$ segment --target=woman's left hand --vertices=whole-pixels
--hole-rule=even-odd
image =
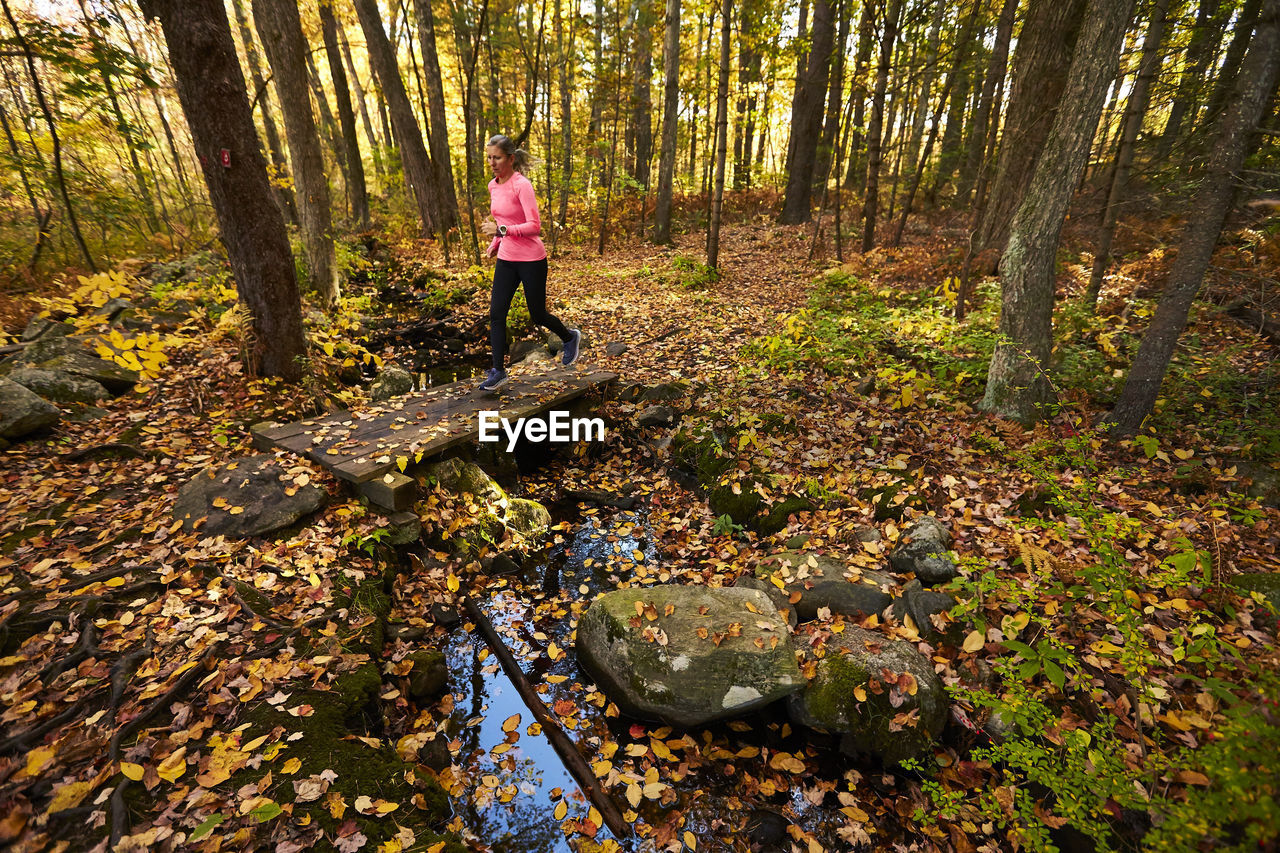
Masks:
[[[496,236],[498,229],[497,223],[491,219],[487,219],[482,222],[480,227],[483,234],[488,237]]]

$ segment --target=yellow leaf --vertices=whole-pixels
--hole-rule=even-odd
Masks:
[[[399,469],[402,473],[406,470],[409,460],[408,456],[396,456],[396,463]]]
[[[157,768],[158,775],[163,779],[170,782],[175,782],[185,773],[186,767],[185,755],[186,747],[182,746],[163,760]]]
[[[983,634],[979,630],[974,630],[967,635],[963,643],[962,647],[964,651],[972,653],[977,651],[985,645]]]
[[[840,809],[841,812],[851,819],[863,823],[868,822],[871,818],[865,811],[855,806],[847,806]]]
[[[696,838],[691,831],[685,830],[683,834],[683,840],[687,847],[692,850],[696,850],[697,848]]]
[[[326,342],[321,346],[326,354],[331,357],[334,355],[334,346],[332,342]]]
[[[611,762],[606,760],[594,762],[592,765],[592,769],[596,776],[602,778],[608,775],[613,766]]]
[[[638,808],[643,798],[643,793],[640,785],[633,783],[627,785],[625,795],[632,808]]]
[[[554,809],[553,816],[555,820],[559,821],[564,819],[567,814],[567,803],[563,800],[561,800]]]
[[[457,576],[451,572],[447,575],[447,587],[450,592],[458,592],[460,588],[460,582]]]
[[[502,730],[505,732],[510,732],[515,730],[519,726],[521,719],[521,715],[518,713],[507,718],[502,725]]]
[[[1117,646],[1110,642],[1105,640],[1099,640],[1092,643],[1089,647],[1096,653],[1106,655],[1111,655],[1122,651],[1121,647]]]
[[[297,773],[301,766],[301,760],[295,757],[289,759],[282,767],[280,772],[283,774],[289,775]]]
[[[597,809],[593,806],[589,809],[588,819],[589,821],[599,827],[603,825],[603,818]]]
[[[46,811],[51,814],[77,806],[93,788],[93,782],[89,781],[68,783],[54,789],[52,800]]]
[[[129,779],[133,781],[140,781],[143,777],[145,770],[141,765],[130,762],[121,762],[120,768],[122,773]]]
[[[36,776],[52,762],[55,755],[55,750],[51,747],[42,747],[31,750],[28,754],[25,771],[28,777],[32,777]]]

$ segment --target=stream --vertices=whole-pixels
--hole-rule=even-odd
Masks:
[[[588,515],[577,527],[571,540],[530,557],[519,575],[495,579],[481,607],[541,697],[591,764],[606,758],[610,746],[617,749],[613,763],[621,766],[629,750],[644,750],[655,738],[672,740],[688,736],[692,748],[704,744],[734,754],[745,747],[798,750],[807,741],[791,733],[777,712],[686,734],[656,724],[606,715],[607,698],[593,689],[590,677],[578,668],[571,637],[572,604],[589,602],[598,594],[657,575],[657,551],[643,512],[611,512],[607,515]],[[592,807],[479,633],[458,629],[445,647],[452,691],[440,707],[449,717],[438,721],[438,729],[448,740],[452,764],[440,777],[467,829],[496,852],[561,853],[578,850],[587,836],[599,843],[612,837],[606,828],[588,823]],[[766,810],[748,807],[731,759],[711,762],[684,774],[661,799],[644,799],[636,810],[641,820],[655,827],[679,818],[678,836],[691,831],[699,850],[748,849],[720,840],[733,834],[745,815],[755,840],[782,842],[788,821],[819,835],[834,812],[812,802],[799,790],[774,792]],[[651,839],[617,839],[626,850],[659,850]],[[630,808],[620,785],[609,789],[621,810]],[[832,766],[833,779],[843,771]]]

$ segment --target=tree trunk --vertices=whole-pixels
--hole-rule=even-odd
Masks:
[[[664,93],[657,203],[652,241],[659,244],[669,244],[671,240],[671,222],[672,186],[675,169],[678,117],[681,0],[667,0],[664,48]]]
[[[721,44],[716,107],[715,181],[707,242],[707,266],[718,271],[719,243],[725,175],[727,139],[728,88],[730,67],[731,0],[723,0],[721,12]]]
[[[1178,140],[1189,112],[1194,126],[1194,112],[1200,89],[1219,42],[1219,36],[1223,23],[1219,14],[1221,0],[1201,0],[1191,37],[1187,48],[1185,62],[1164,130],[1160,138],[1155,157],[1157,162],[1168,158]]]
[[[828,180],[835,142],[841,122],[845,65],[844,61],[845,49],[849,34],[848,0],[839,0],[835,11],[839,18],[838,32],[830,62],[825,120],[822,126],[821,138],[816,153],[813,173],[815,189],[824,188]]]
[[[79,0],[79,5],[90,41],[95,61],[117,129],[123,136],[128,154],[135,185],[143,205],[143,211],[149,228],[153,234],[161,230],[150,188],[143,174],[138,155],[139,146],[130,123],[125,119],[117,94],[115,84],[102,48],[103,38],[97,31],[85,1]]]
[[[651,0],[641,0],[637,5],[634,32],[634,53],[627,153],[632,177],[641,185],[647,185],[650,180],[650,162],[652,158],[652,106],[650,88],[650,81],[652,77],[652,33],[653,17]]]
[[[377,77],[391,117],[392,128],[398,141],[406,182],[415,200],[423,236],[430,236],[446,229],[448,225],[443,213],[443,200],[436,174],[426,148],[396,61],[394,49],[383,26],[376,0],[353,0],[366,42],[371,64]]]
[[[243,45],[253,87],[250,97],[251,111],[255,103],[259,106],[272,167],[272,186],[286,220],[290,224],[298,224],[298,215],[294,195],[291,186],[289,167],[270,106],[270,97],[257,48],[257,43],[242,0],[232,0],[232,6]]]
[[[371,120],[368,108],[365,90],[356,71],[347,39],[343,27],[337,27],[338,42],[342,53],[343,62],[354,90],[356,105],[358,106],[374,165],[375,173],[381,183],[384,178],[384,170],[382,158],[382,147]]]
[[[273,74],[284,117],[286,139],[294,172],[303,244],[310,278],[327,305],[333,306],[341,293],[333,239],[329,190],[316,124],[312,114],[305,57],[309,49],[302,33],[300,18],[294,0],[252,0],[252,11],[257,30]]]
[[[933,84],[939,61],[940,36],[943,14],[946,10],[948,4],[937,1],[928,32],[926,57],[923,66],[915,111],[905,154],[907,163],[916,164],[920,155],[920,150],[929,113],[929,108],[933,93]]]
[[[1144,41],[1139,69],[1127,106],[1102,223],[1102,230],[1096,250],[1085,301],[1091,312],[1095,307],[1109,261],[1121,204],[1135,155],[1136,143],[1150,100],[1152,84],[1158,73],[1161,60],[1160,47],[1166,27],[1169,0],[1155,0],[1151,13],[1151,19]]]
[[[700,69],[703,59],[703,37],[705,26],[704,18],[699,12],[698,17],[698,35],[696,41],[696,54],[693,69],[693,76],[695,83],[690,99],[690,107],[689,130],[690,144],[686,177],[688,184],[693,186],[696,176],[696,159],[697,155],[699,98],[696,83],[700,75]]]
[[[867,133],[867,168],[863,210],[864,224],[861,252],[866,254],[874,245],[878,205],[879,175],[881,167],[881,140],[885,94],[903,0],[888,0],[888,8],[882,30],[879,59],[872,103],[872,112]]]
[[[294,266],[280,208],[272,202],[265,161],[261,153],[226,12],[221,0],[140,0],[145,16],[160,19],[180,97],[236,281],[239,297],[252,319],[252,331],[246,335],[247,373],[278,377],[291,381],[300,379],[305,346]]]
[[[363,162],[361,157],[354,111],[351,104],[349,85],[338,42],[338,25],[333,13],[332,0],[320,0],[318,7],[327,60],[332,78],[347,164],[348,190],[352,218],[361,230],[366,230],[370,227],[368,201]]]
[[[1217,138],[1192,203],[1195,215],[1188,220],[1162,297],[1140,345],[1124,387],[1111,413],[1104,420],[1114,436],[1135,433],[1153,408],[1171,358],[1186,323],[1195,296],[1206,273],[1234,197],[1236,171],[1242,167],[1253,134],[1280,72],[1280,0],[1264,0],[1251,45],[1244,59],[1228,109],[1217,129]]]
[[[97,273],[98,269],[83,237],[68,190],[62,161],[61,144],[52,112],[45,97],[44,91],[38,75],[32,50],[9,8],[7,0],[0,0],[7,20],[11,27],[28,70],[34,94],[44,118],[50,135],[55,180],[58,192],[63,202],[72,234],[83,259],[92,272]]]
[[[1014,59],[1013,80],[996,173],[977,243],[982,248],[1002,248],[1008,239],[1010,223],[1028,187],[1067,83],[1073,52],[1079,33],[1086,0],[1031,0]]]
[[[340,130],[329,107],[327,95],[317,67],[314,62],[309,44],[304,52],[305,68],[311,95],[316,107],[318,138],[323,135],[338,165],[344,185],[344,192],[349,193],[347,187],[349,183],[345,148],[340,137]]]
[[[1213,124],[1223,113],[1239,72],[1243,58],[1257,23],[1262,6],[1262,0],[1246,0],[1233,29],[1232,37],[1214,82],[1214,86],[1206,106],[1202,129],[1211,130]]]
[[[435,24],[431,0],[414,0],[419,38],[423,59],[423,66],[432,132],[430,139],[432,161],[436,168],[443,198],[442,220],[444,228],[449,229],[457,226],[459,219],[456,188],[454,184],[449,143],[445,99],[436,38]]]
[[[970,86],[970,56],[977,31],[977,21],[986,0],[972,0],[973,5],[964,25],[958,34],[953,50],[953,61],[949,76],[953,79],[946,120],[942,134],[938,167],[928,194],[930,203],[936,205],[941,190],[952,178],[963,155],[962,137]]]
[[[831,0],[814,0],[810,50],[804,76],[798,78],[795,98],[793,102],[790,149],[792,153],[780,222],[784,224],[795,224],[809,221],[811,216],[812,192],[818,145],[822,136],[822,122],[834,36],[833,21],[833,8]]]
[[[982,408],[999,416],[1030,423],[1039,418],[1051,392],[1046,373],[1051,348],[1056,256],[1060,233],[1075,188],[1086,164],[1110,81],[1115,75],[1133,0],[1089,0],[1068,79],[1043,151],[1012,224],[1009,241],[1001,265],[1002,302],[999,326],[1000,340],[992,356]]]
[[[845,189],[852,189],[858,185],[860,176],[864,174],[863,165],[864,161],[860,154],[865,136],[862,131],[864,125],[866,100],[869,93],[865,87],[866,70],[871,57],[874,44],[874,10],[876,6],[874,0],[864,0],[859,25],[859,37],[850,96],[854,104],[852,123],[854,133],[847,148],[848,166],[844,181]]]
[[[567,219],[568,203],[573,172],[572,121],[572,93],[575,81],[576,51],[576,35],[579,18],[579,1],[574,0],[573,17],[570,24],[568,55],[561,51],[560,58],[560,102],[562,166],[559,207],[559,212],[557,218],[558,228],[563,228]],[[557,38],[561,37],[563,30],[557,25]],[[553,234],[553,253],[555,248],[557,229]]]
[[[959,189],[958,200],[962,208],[970,205],[972,191],[984,164],[983,159],[988,135],[988,126],[997,114],[994,109],[997,88],[1005,73],[1008,57],[1008,51],[1017,10],[1018,0],[1004,0],[997,24],[994,44],[982,85],[981,95],[970,134]]]

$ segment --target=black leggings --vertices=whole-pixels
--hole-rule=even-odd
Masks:
[[[494,368],[504,368],[506,349],[506,324],[508,312],[517,288],[523,282],[526,301],[531,319],[535,324],[547,328],[563,340],[567,340],[571,333],[560,320],[546,310],[546,283],[548,271],[548,261],[544,258],[536,261],[511,261],[498,259],[494,268],[490,315],[490,341]]]

